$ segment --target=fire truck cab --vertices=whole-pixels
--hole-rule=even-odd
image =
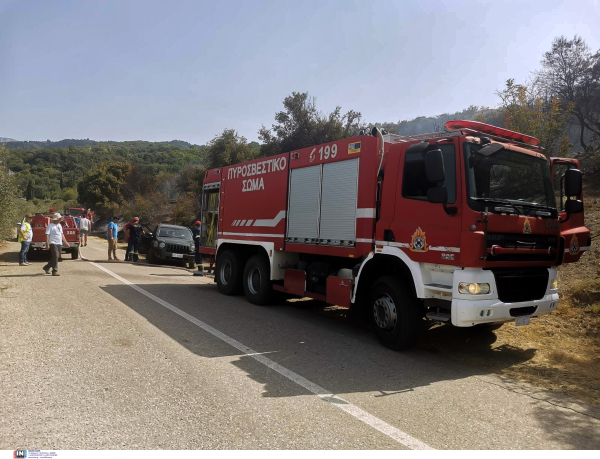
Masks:
[[[374,127],[372,133],[205,172],[203,203],[203,242],[199,252],[216,257],[215,280],[221,293],[231,295],[243,292],[252,304],[267,304],[276,292],[312,298],[349,308],[353,320],[369,320],[383,344],[394,349],[405,348],[415,341],[423,318],[450,323],[459,327],[515,321],[517,325],[528,324],[531,319],[551,312],[558,306],[557,267],[563,263],[576,262],[590,246],[589,230],[583,225],[582,180],[576,159],[546,157],[534,137],[471,121],[451,121],[443,132],[408,137],[382,133]]]

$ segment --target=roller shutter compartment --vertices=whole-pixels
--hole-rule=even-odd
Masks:
[[[359,158],[355,159],[323,164],[322,191],[319,239],[320,244],[337,245],[354,245],[356,238],[356,213],[358,178],[358,166]]]
[[[318,238],[319,226],[321,183],[321,165],[292,169],[290,176],[287,240],[291,242],[316,242]]]

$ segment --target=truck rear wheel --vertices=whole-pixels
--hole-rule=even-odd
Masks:
[[[242,287],[242,261],[240,256],[235,251],[227,250],[218,257],[215,277],[219,291],[225,295],[235,295],[241,293]]]
[[[71,254],[72,259],[76,259],[75,260],[79,258],[79,247],[77,247],[72,249]]]
[[[257,305],[265,305],[270,304],[273,299],[273,292],[270,279],[270,265],[268,261],[264,256],[258,255],[254,255],[247,261],[244,271],[243,280],[243,284],[246,297],[250,303]]]
[[[410,293],[394,276],[385,276],[376,281],[371,290],[369,301],[369,315],[378,338],[383,345],[391,349],[398,350],[409,347],[417,340],[420,328],[419,302]]]

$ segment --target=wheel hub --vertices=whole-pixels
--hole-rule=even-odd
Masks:
[[[375,300],[373,307],[373,315],[376,325],[380,328],[386,330],[393,330],[397,323],[397,314],[396,307],[392,299],[387,294]]]
[[[229,282],[231,278],[231,274],[232,268],[231,263],[227,260],[223,262],[222,263],[220,269],[220,277],[221,283],[226,286]]]
[[[261,284],[261,276],[259,268],[254,268],[248,273],[247,282],[249,291],[253,294],[257,294]]]

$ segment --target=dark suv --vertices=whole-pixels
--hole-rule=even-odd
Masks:
[[[195,263],[194,242],[191,230],[185,227],[172,225],[159,224],[154,231],[145,233],[140,244],[140,252],[147,252],[147,261],[152,264],[155,264],[168,261],[174,261],[183,266],[188,265],[190,269],[195,268]]]

